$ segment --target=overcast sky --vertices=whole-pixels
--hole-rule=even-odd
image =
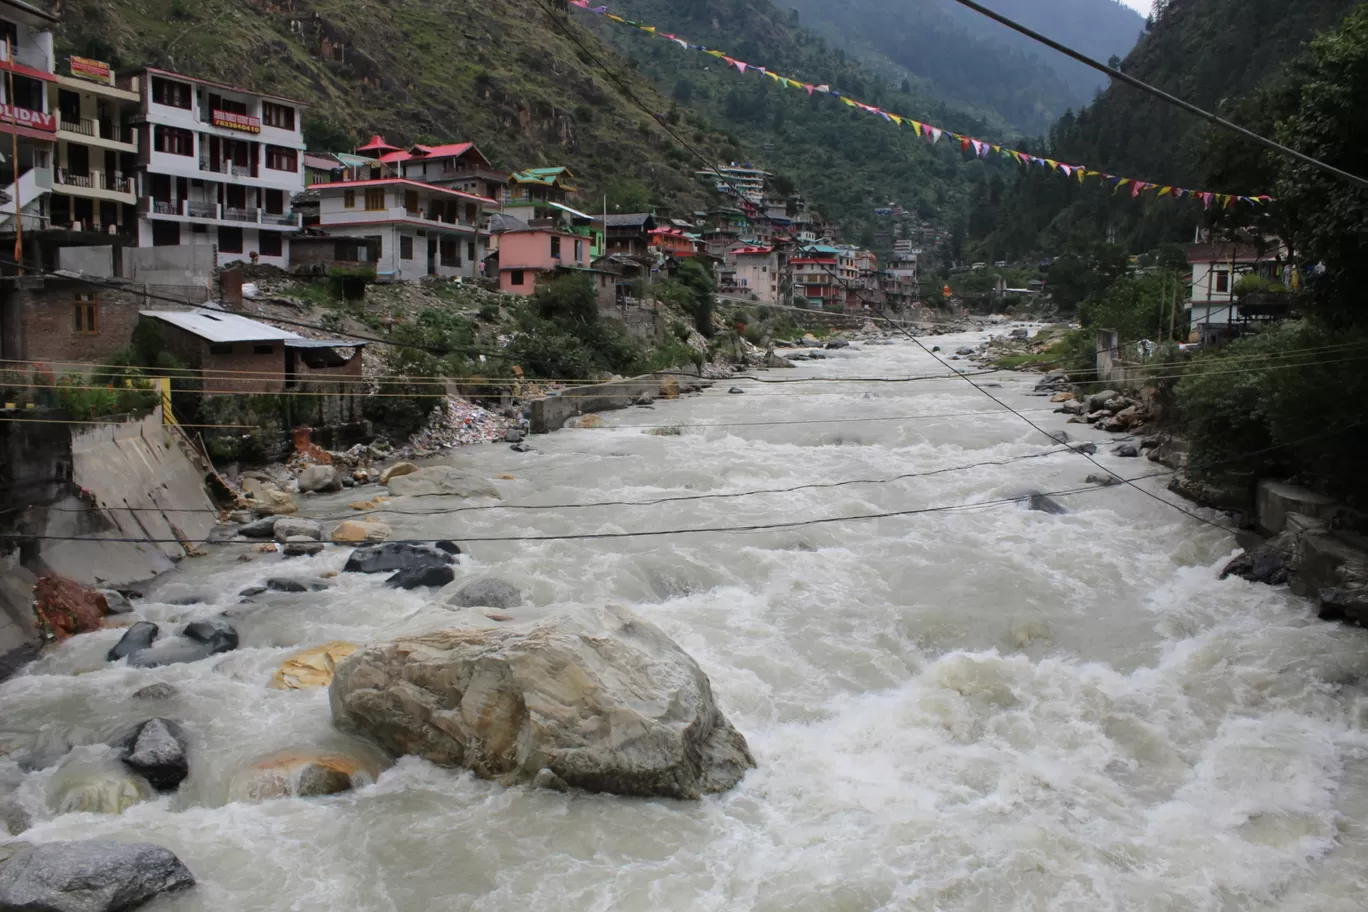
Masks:
[[[1122,0],[1122,2],[1138,11],[1142,15],[1147,15],[1150,13],[1152,6],[1151,0]]]

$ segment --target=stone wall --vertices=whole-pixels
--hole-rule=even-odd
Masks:
[[[708,381],[699,381],[697,369],[689,368],[643,375],[628,379],[575,387],[562,396],[554,396],[534,401],[531,405],[531,431],[536,434],[547,433],[560,429],[571,419],[580,415],[626,408],[643,399],[653,400],[661,396],[662,381],[672,377],[676,380],[681,392],[695,391],[712,384]]]

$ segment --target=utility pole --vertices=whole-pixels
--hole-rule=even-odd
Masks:
[[[14,176],[14,186],[16,226],[16,236],[14,250],[14,258],[19,276],[24,274],[22,250],[22,206],[20,189],[17,132],[17,125],[11,115],[12,159],[11,163]],[[12,111],[15,107],[15,99],[13,78],[14,72],[14,51],[11,39],[7,34],[5,43],[7,63],[7,99]]]
[[[1179,290],[1181,283],[1179,280],[1180,276],[1175,276],[1174,298],[1173,305],[1170,315],[1169,336],[1169,341],[1173,341],[1175,336],[1176,328],[1176,318],[1179,302]]]

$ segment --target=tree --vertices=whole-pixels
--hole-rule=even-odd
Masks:
[[[1279,140],[1310,156],[1354,174],[1368,173],[1368,119],[1362,115],[1368,108],[1368,6],[1360,5],[1338,28],[1314,40],[1301,74],[1298,106],[1277,126]],[[1295,210],[1299,224],[1301,246],[1311,262],[1324,262],[1326,273],[1312,288],[1317,312],[1331,323],[1368,325],[1368,315],[1360,302],[1368,281],[1368,192],[1320,169],[1298,161],[1282,159],[1277,193]]]
[[[319,118],[306,118],[303,122],[303,136],[308,150],[318,152],[350,152],[356,145],[355,136],[344,128],[330,121]]]
[[[694,90],[692,82],[685,77],[680,77],[675,84],[672,95],[675,101],[685,105],[690,104],[693,100]]]
[[[606,202],[610,212],[629,213],[647,212],[654,210],[650,192],[646,186],[640,182],[628,179],[620,179],[613,182],[606,190]]]

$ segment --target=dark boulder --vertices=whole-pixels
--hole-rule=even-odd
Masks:
[[[522,453],[532,452],[533,448],[529,445],[525,443],[517,443],[510,446],[510,449],[515,452]]]
[[[733,387],[728,390],[729,394],[745,394],[745,390],[739,387]]]
[[[173,699],[179,695],[178,689],[169,683],[161,682],[148,685],[134,692],[131,697],[140,700],[162,700]]]
[[[392,588],[398,588],[408,590],[423,587],[442,587],[454,581],[454,571],[450,565],[418,567],[401,570],[386,580],[386,585]]]
[[[455,561],[454,556],[446,551],[431,547],[399,542],[392,542],[361,547],[352,552],[344,567],[344,572],[376,573],[446,566]]]
[[[1138,458],[1140,455],[1140,450],[1136,445],[1128,443],[1118,446],[1113,452],[1114,456],[1127,458]]]
[[[34,643],[25,643],[0,655],[0,682],[4,681],[15,674],[21,669],[38,658],[40,654],[40,647]]]
[[[122,750],[121,759],[126,766],[144,777],[152,787],[162,792],[175,791],[188,774],[187,746],[183,730],[177,723],[166,719],[154,718],[142,723],[131,731],[116,745]]]
[[[271,578],[266,581],[266,588],[272,591],[291,593],[315,592],[327,589],[328,585],[320,580],[303,580],[288,578]]]
[[[840,339],[834,339],[826,343],[824,347],[828,350],[837,350],[846,348],[851,345],[848,341]]]
[[[264,586],[252,586],[242,590],[237,594],[241,597],[250,598],[265,593],[268,589]]]
[[[194,876],[170,850],[150,843],[124,843],[100,840],[74,842],[50,842],[34,846],[18,853],[0,866],[0,909],[22,912],[125,912],[142,906],[158,895],[193,887]]]
[[[520,429],[514,428],[508,428],[505,433],[505,441],[511,444],[522,442],[525,438],[525,432]],[[648,400],[644,403],[639,402],[636,404],[650,404],[649,397],[642,397]]]
[[[187,639],[210,646],[212,653],[228,652],[239,647],[239,635],[235,628],[224,620],[213,619],[190,623],[182,632]]]
[[[150,647],[158,635],[159,629],[155,622],[141,621],[133,625],[127,630],[119,641],[107,654],[108,661],[114,662]]]
[[[1251,550],[1246,551],[1227,564],[1220,574],[1221,580],[1233,575],[1251,582],[1262,583],[1270,585],[1281,585],[1288,582],[1290,572],[1285,555],[1278,549],[1263,545]]]
[[[458,544],[452,541],[446,540],[435,542],[433,546],[438,550],[451,555],[459,555],[462,553]]]
[[[247,538],[262,539],[270,539],[274,537],[274,529],[279,517],[275,516],[269,516],[246,524],[237,529],[237,534]]]
[[[1043,493],[1034,493],[1029,496],[1028,506],[1030,510],[1056,515],[1066,514],[1068,510],[1052,498]]]
[[[1318,592],[1318,609],[1319,617],[1324,620],[1339,620],[1362,624],[1368,621],[1368,589],[1347,589],[1339,587],[1327,587]]]

